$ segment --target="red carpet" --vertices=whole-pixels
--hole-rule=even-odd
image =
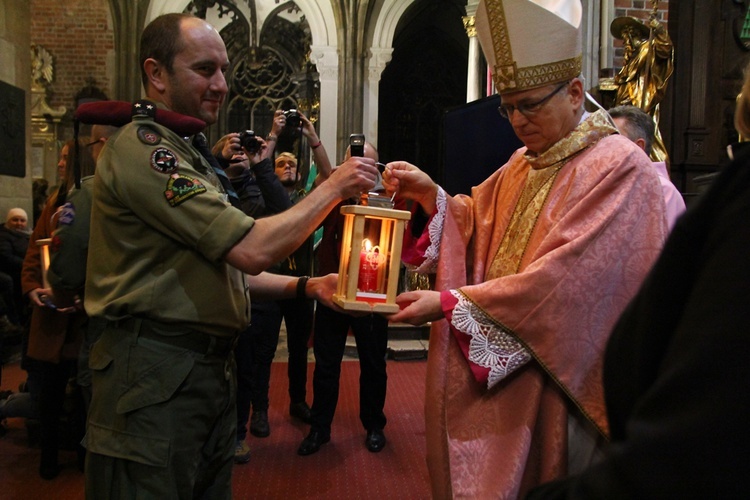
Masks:
[[[296,454],[297,447],[308,432],[308,426],[291,420],[288,414],[286,363],[272,363],[269,418],[272,436],[262,439],[247,435],[252,454],[249,464],[235,465],[233,481],[234,499],[280,499],[284,498],[329,499],[410,499],[429,498],[428,476],[425,461],[424,420],[424,381],[426,361],[388,361],[388,390],[385,411],[389,423],[384,430],[389,443],[381,453],[369,453],[364,446],[365,432],[358,418],[358,391],[359,365],[355,360],[342,363],[342,376],[339,403],[333,424],[331,442],[324,445],[318,453],[303,458]],[[44,481],[38,477],[38,450],[28,446],[26,432],[21,419],[11,419],[6,422],[8,433],[0,439],[0,497],[7,499],[83,499],[83,475],[75,468],[75,453],[63,452],[60,457],[63,468],[59,477],[52,481]],[[1,388],[15,390],[25,375],[15,363],[4,367]],[[313,364],[309,365],[308,402],[312,400],[311,384]]]

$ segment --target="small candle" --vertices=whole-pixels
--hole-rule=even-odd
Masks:
[[[360,258],[358,282],[358,289],[363,292],[368,292],[377,291],[378,273],[380,262],[379,249],[377,246],[373,247],[368,239],[364,239],[360,254]]]

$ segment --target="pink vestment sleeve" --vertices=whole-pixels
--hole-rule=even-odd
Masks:
[[[436,212],[433,212],[430,216],[424,229],[421,234],[417,237],[413,235],[410,226],[405,233],[402,254],[402,261],[406,264],[411,266],[418,267],[424,263],[425,259],[425,253],[427,249],[432,243],[430,238],[428,229],[432,221],[435,216]],[[412,220],[414,220],[414,215],[417,210],[422,210],[416,204],[412,210]]]

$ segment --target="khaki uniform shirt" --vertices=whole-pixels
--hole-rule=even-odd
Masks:
[[[225,255],[253,226],[255,221],[230,205],[210,165],[187,140],[149,118],[137,116],[109,139],[99,158],[95,179],[85,301],[85,307],[90,316],[116,320],[132,316],[193,329],[220,336],[230,336],[247,324],[249,310],[244,275],[224,262]]]

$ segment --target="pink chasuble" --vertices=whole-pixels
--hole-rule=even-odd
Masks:
[[[434,497],[517,498],[538,484],[564,476],[568,467],[568,413],[587,419],[604,437],[608,433],[601,382],[602,354],[612,326],[635,292],[661,249],[667,231],[659,183],[648,159],[628,140],[614,132],[600,111],[585,119],[577,129],[539,158],[527,158],[521,148],[505,165],[472,192],[472,197],[439,195],[437,212],[420,240],[405,243],[415,246],[429,239],[420,271],[437,267],[436,289],[441,291],[446,320],[433,323],[429,348],[426,403],[427,457]],[[551,175],[543,170],[558,169]]]

